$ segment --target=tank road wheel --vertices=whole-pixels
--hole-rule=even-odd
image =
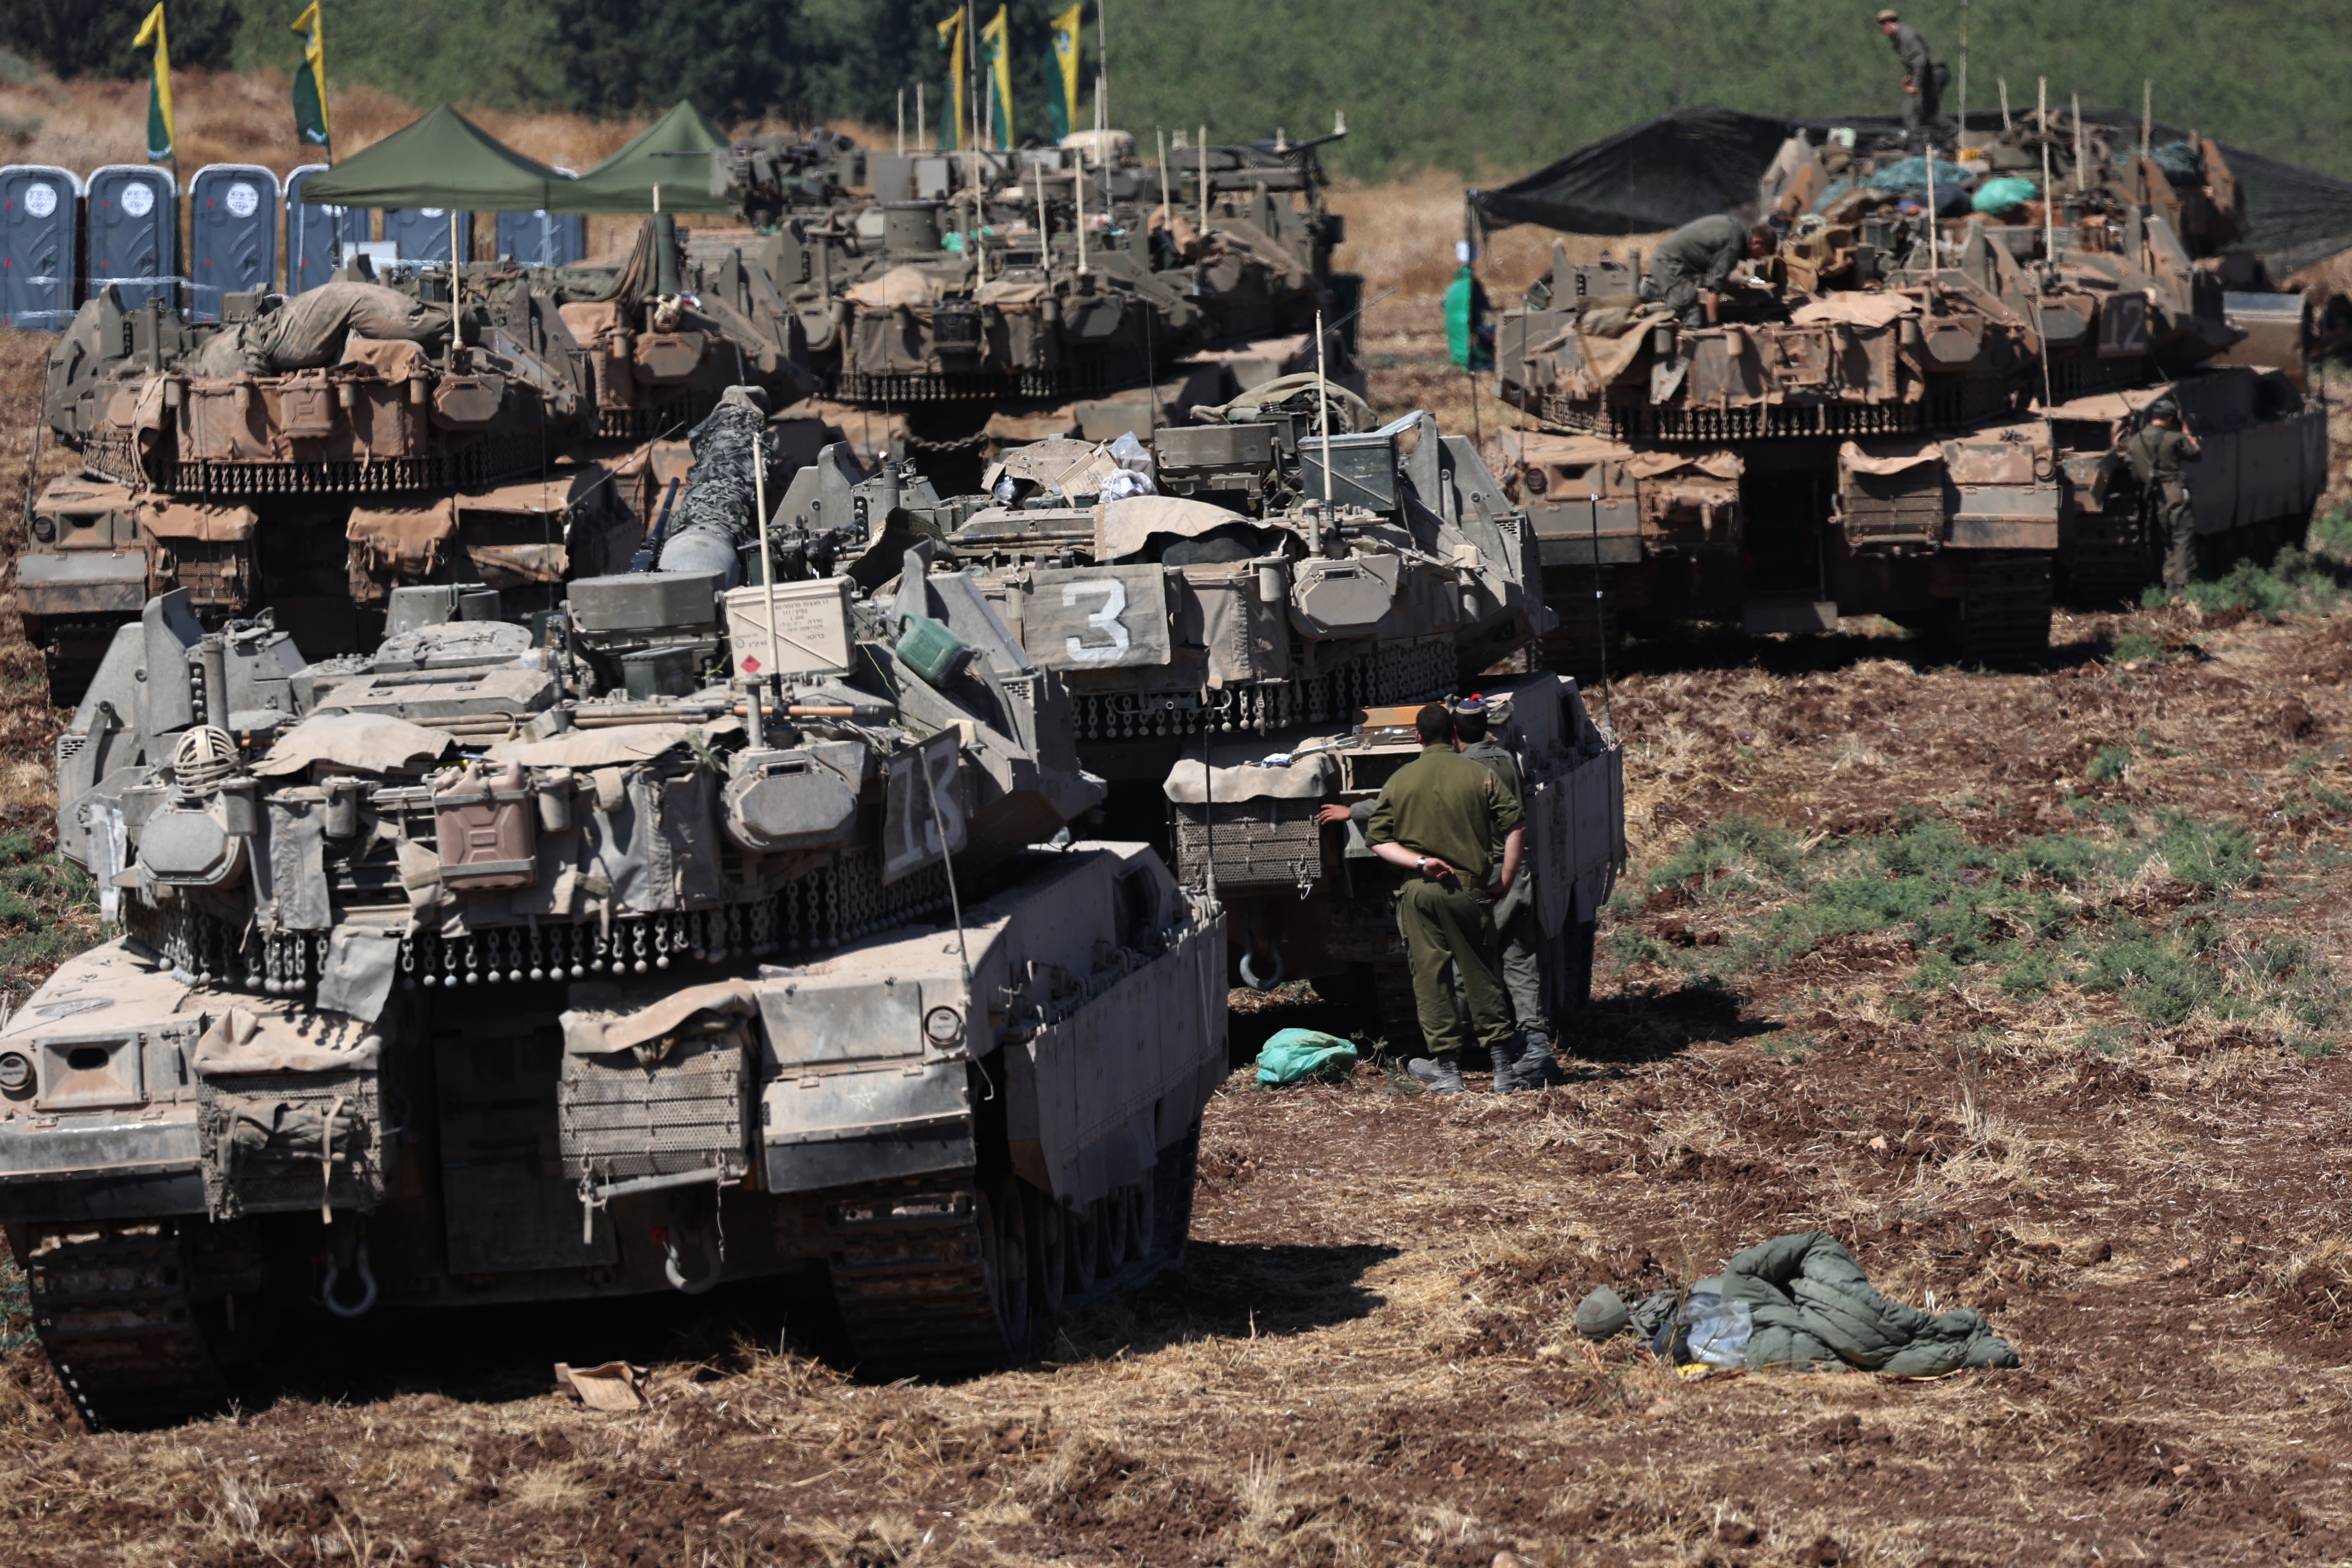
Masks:
[[[1201,1124],[1197,1118],[1183,1139],[1161,1151],[1150,1179],[1154,1211],[1152,1235],[1155,1247],[1161,1258],[1171,1263],[1181,1260],[1188,1241],[1193,1206]]]
[[[1061,1312],[1066,1298],[1070,1264],[1064,1208],[1049,1195],[1024,1184],[1020,1187],[1026,1224],[1033,1310],[1041,1331]]]
[[[1114,1192],[1095,1200],[1089,1205],[1097,1232],[1097,1278],[1106,1282],[1115,1278],[1132,1257],[1126,1211]]]
[[[1015,1357],[1027,1354],[1032,1331],[1029,1248],[1024,1205],[1016,1182],[1008,1179],[992,1194],[982,1193],[977,1198],[977,1217],[983,1265],[998,1325]]]
[[[1145,1178],[1120,1189],[1115,1196],[1124,1213],[1124,1223],[1129,1240],[1129,1260],[1150,1258],[1155,1253],[1156,1208],[1150,1175],[1148,1172]]]
[[[1092,1205],[1082,1208],[1063,1207],[1062,1224],[1066,1243],[1066,1298],[1081,1300],[1093,1289],[1100,1267],[1100,1236]]]
[[[92,1426],[120,1427],[163,1425],[202,1413],[218,1403],[226,1392],[189,1301],[181,1238],[171,1222],[78,1228],[41,1227],[30,1230],[25,1265],[36,1331],[64,1387]]]

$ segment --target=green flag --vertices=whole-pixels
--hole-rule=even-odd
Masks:
[[[322,26],[320,0],[313,0],[289,29],[304,39],[302,62],[294,75],[293,105],[298,139],[302,144],[325,149],[331,144],[324,70]]]
[[[990,126],[991,139],[994,147],[1010,149],[1013,145],[1013,123],[1012,96],[1008,7],[1001,5],[995,16],[979,29],[983,65],[992,84]]]
[[[171,95],[168,46],[163,6],[159,0],[138,31],[133,43],[134,49],[151,54],[152,70],[146,142],[150,163],[170,162],[175,159],[175,135]]]
[[[950,57],[950,91],[942,95],[941,110],[945,126],[939,144],[943,148],[964,149],[970,135],[966,117],[965,23],[966,12],[960,7],[950,18],[936,25],[940,48]]]

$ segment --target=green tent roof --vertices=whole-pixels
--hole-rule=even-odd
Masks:
[[[357,207],[422,208],[522,212],[553,209],[552,191],[573,184],[570,179],[500,143],[446,104],[305,183],[305,201]],[[698,170],[697,190],[708,183]]]
[[[653,210],[653,189],[660,185],[662,211],[694,215],[728,215],[733,210],[727,199],[709,195],[708,153],[729,145],[726,138],[689,103],[681,102],[596,167],[554,192],[548,211],[565,213],[645,213]]]

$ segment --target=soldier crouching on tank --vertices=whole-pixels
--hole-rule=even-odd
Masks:
[[[2146,425],[2127,444],[2125,454],[2140,488],[2155,537],[2164,540],[2163,586],[2168,596],[2184,592],[2195,567],[2195,511],[2182,468],[2201,458],[2201,446],[2186,432],[2175,400],[2165,396],[2148,405]]]
[[[1766,225],[1750,227],[1730,215],[1715,215],[1689,222],[1668,236],[1652,254],[1648,274],[1642,286],[1643,298],[1664,303],[1686,326],[1712,325],[1717,321],[1722,292],[1735,267],[1743,259],[1760,260],[1774,254],[1779,237]]]
[[[1376,856],[1416,873],[1399,892],[1397,920],[1407,948],[1420,1023],[1433,1055],[1408,1067],[1434,1093],[1462,1092],[1461,1050],[1474,1035],[1493,1056],[1497,1089],[1508,1089],[1518,1047],[1507,994],[1498,978],[1498,940],[1494,920],[1494,901],[1507,896],[1517,878],[1525,841],[1521,809],[1492,772],[1454,750],[1453,716],[1443,704],[1431,703],[1415,715],[1422,752],[1382,787],[1365,837]],[[1460,975],[1469,1015],[1467,1032],[1455,1012],[1453,985]],[[1490,850],[1498,839],[1504,847],[1498,874]]]

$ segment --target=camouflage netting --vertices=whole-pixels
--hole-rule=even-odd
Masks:
[[[1704,107],[1677,110],[1608,137],[1507,186],[1470,193],[1473,205],[1489,230],[1526,222],[1570,232],[1633,235],[1672,229],[1703,216],[1752,206],[1759,184],[1788,136],[1844,125],[1866,136],[1900,132],[1895,117],[1873,115],[1801,121]],[[2273,276],[2283,276],[2352,246],[2352,183],[2225,144],[2221,149],[2244,192],[2248,247],[2263,256]],[[2126,130],[2136,142],[2140,121],[2133,111],[2085,106],[2084,121]],[[2155,124],[2153,153],[2183,140],[2182,129]],[[1997,110],[1969,115],[1970,132],[1999,132]]]
[[[765,415],[752,388],[730,387],[716,408],[688,436],[694,458],[670,522],[659,563],[663,570],[723,571],[732,584],[735,549],[756,539],[755,449],[762,449]],[[766,479],[771,499],[781,496],[772,451]]]

